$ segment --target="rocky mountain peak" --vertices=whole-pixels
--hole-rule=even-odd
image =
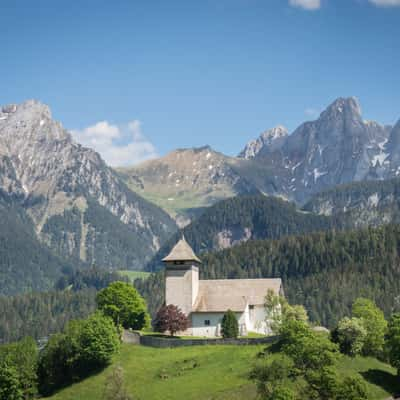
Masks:
[[[355,97],[341,98],[343,97],[337,99],[331,104],[321,114],[320,119],[352,119],[362,121],[361,117],[362,113],[360,105],[358,99]]]
[[[247,159],[251,159],[254,158],[261,153],[267,153],[272,152],[279,149],[283,144],[285,140],[288,135],[288,130],[283,126],[279,125],[275,127],[265,131],[256,139],[248,142],[244,149],[239,153],[239,157]]]
[[[94,262],[95,254],[88,252],[100,245],[101,241],[108,242],[101,262],[105,266],[113,266],[113,262],[124,263],[126,267],[138,266],[142,261],[139,256],[140,251],[146,258],[157,250],[160,244],[176,226],[167,214],[130,191],[111,168],[107,166],[98,153],[75,143],[70,135],[59,122],[53,120],[49,107],[35,100],[29,100],[21,104],[1,107],[0,134],[0,191],[23,198],[23,204],[32,220],[39,238],[45,243],[57,248],[60,253],[79,257],[87,262]],[[141,244],[129,260],[118,258],[119,249],[112,237],[114,232],[95,228],[103,220],[94,218],[90,223],[86,220],[95,213],[99,213],[120,232],[125,232],[125,237],[131,237]],[[61,227],[63,235],[52,229],[54,223]],[[71,226],[71,215],[77,218]]]
[[[275,139],[277,139],[288,135],[288,131],[285,126],[279,125],[266,131],[261,134],[261,137],[265,139],[266,140],[272,141]]]

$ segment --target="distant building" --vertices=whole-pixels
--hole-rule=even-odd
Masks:
[[[220,336],[222,317],[228,309],[234,311],[239,323],[240,335],[245,335],[250,332],[269,334],[270,330],[269,324],[266,320],[266,316],[264,308],[264,300],[268,290],[272,290],[277,295],[283,295],[281,279],[234,279],[212,280],[199,280],[199,267],[201,262],[183,236],[168,255],[162,260],[165,264],[165,275],[166,285],[165,300],[167,305],[172,304],[177,306],[188,316],[191,326],[185,334],[196,336],[204,336],[211,337]]]

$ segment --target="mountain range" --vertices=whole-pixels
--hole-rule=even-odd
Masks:
[[[296,203],[303,211],[288,207],[287,215],[301,221],[301,212],[323,215],[329,217],[346,214],[357,227],[370,223],[377,225],[399,220],[396,177],[400,172],[400,120],[394,127],[363,120],[359,102],[354,98],[338,98],[316,120],[304,123],[290,134],[283,125],[270,129],[243,147],[236,157],[227,156],[209,147],[178,149],[162,157],[132,167],[112,169],[104,162],[99,154],[78,144],[59,122],[53,120],[49,107],[35,100],[0,107],[0,191],[3,211],[15,231],[3,229],[3,241],[12,243],[17,235],[29,235],[30,250],[35,247],[41,267],[34,263],[26,281],[18,281],[25,268],[22,256],[0,260],[3,293],[46,288],[62,273],[61,269],[95,264],[101,268],[122,269],[143,269],[168,246],[178,228],[193,222],[193,232],[211,233],[208,239],[202,234],[202,245],[205,250],[216,250],[239,243],[244,240],[275,237],[272,232],[261,232],[272,222],[265,218],[263,227],[254,228],[258,216],[251,210],[244,211],[244,207],[254,207],[251,202],[240,201],[229,203],[231,218],[215,223],[211,213],[204,213],[207,207],[231,197],[272,195]],[[35,268],[39,268],[37,273],[44,285],[34,284]],[[226,204],[216,209],[217,215],[223,215]],[[249,222],[253,226],[250,236],[244,230]],[[50,267],[58,258],[64,267]],[[200,228],[201,223],[209,225],[207,229]]]
[[[98,153],[76,143],[62,125],[52,119],[49,108],[39,102],[31,100],[18,105],[13,104],[2,107],[0,114],[0,192],[2,196],[23,210],[27,217],[25,223],[40,243],[64,258],[76,259],[88,264],[96,264],[103,267],[124,269],[129,268],[138,269],[159,249],[161,245],[176,229],[176,224],[164,211],[131,191],[113,170],[107,166]]]

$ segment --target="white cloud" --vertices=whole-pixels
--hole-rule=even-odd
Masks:
[[[369,2],[379,7],[385,7],[400,6],[400,0],[369,0]]]
[[[123,166],[132,165],[148,159],[153,158],[158,156],[157,152],[153,144],[144,137],[141,128],[141,122],[138,120],[134,120],[125,125],[113,125],[106,121],[102,121],[81,130],[75,130],[71,131],[72,135],[76,141],[87,147],[91,148],[98,152],[107,163],[112,166]]]
[[[306,10],[316,10],[320,8],[321,6],[321,0],[289,0],[289,4],[292,6],[302,8]]]

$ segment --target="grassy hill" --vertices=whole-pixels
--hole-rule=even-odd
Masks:
[[[256,356],[265,346],[199,346],[171,349],[155,349],[141,346],[123,345],[122,350],[111,367],[104,371],[83,381],[62,390],[49,399],[54,400],[96,400],[101,399],[105,380],[111,369],[119,364],[124,370],[126,387],[136,400],[225,400],[254,399],[256,395],[256,388],[248,379],[248,373],[256,360]],[[400,389],[400,383],[395,375],[395,370],[389,366],[375,359],[358,357],[353,359],[343,356],[340,363],[340,372],[345,375],[361,374],[368,386],[370,400],[383,400]]]

